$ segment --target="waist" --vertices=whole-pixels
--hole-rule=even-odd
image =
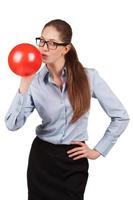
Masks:
[[[37,135],[36,138],[35,138],[33,143],[34,143],[38,144],[40,148],[42,148],[46,151],[52,152],[50,151],[57,153],[63,153],[75,147],[79,146],[81,145],[75,144],[56,144],[49,142],[45,140],[40,139]],[[84,141],[80,141],[84,143],[86,142]]]

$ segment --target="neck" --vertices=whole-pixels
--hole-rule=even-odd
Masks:
[[[65,63],[65,59],[61,59],[63,60],[58,61],[60,62],[47,64],[47,67],[49,71],[51,76],[52,76],[53,80],[55,78],[59,78],[60,76]]]

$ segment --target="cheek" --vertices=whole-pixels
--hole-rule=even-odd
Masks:
[[[56,59],[60,58],[62,55],[61,51],[55,51],[57,52],[53,52],[50,56],[50,58],[55,60]]]

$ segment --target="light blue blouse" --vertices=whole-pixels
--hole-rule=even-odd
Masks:
[[[88,123],[89,111],[84,114],[80,119],[73,124],[70,123],[73,113],[72,107],[69,101],[67,92],[66,87],[66,68],[63,68],[62,72],[61,77],[63,84],[62,90],[55,84],[51,77],[48,69],[46,65],[45,65],[42,70],[37,73],[34,78],[27,92],[22,94],[18,91],[14,98],[10,107],[6,115],[5,120],[6,125],[9,130],[14,131],[22,127],[26,121],[27,117],[36,109],[38,113],[42,120],[42,123],[36,127],[36,133],[39,138],[55,144],[70,144],[71,141],[84,141],[88,140],[88,134],[87,129]],[[116,142],[118,138],[126,128],[128,124],[129,118],[128,114],[126,110],[120,101],[111,90],[107,84],[100,76],[97,70],[89,68],[84,68],[90,82],[91,88],[91,93],[92,97],[97,99],[105,112],[111,119],[111,121],[105,132],[103,136],[94,148],[98,151],[105,157]]]

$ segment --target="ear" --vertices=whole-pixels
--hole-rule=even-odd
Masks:
[[[64,49],[64,55],[68,53],[71,48],[71,44],[69,44],[65,46]]]

